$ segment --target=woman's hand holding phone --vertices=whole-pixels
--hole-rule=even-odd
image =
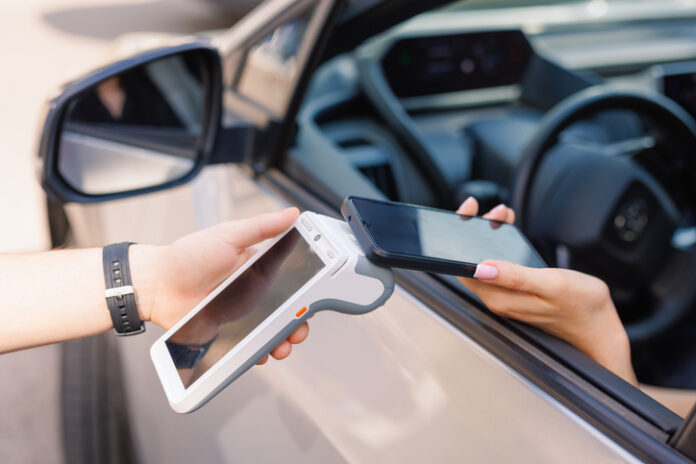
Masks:
[[[492,312],[528,323],[555,335],[573,345],[602,365],[632,384],[638,385],[631,363],[629,340],[611,298],[607,285],[602,281],[586,274],[566,269],[544,268],[531,268],[502,261],[490,261],[479,263],[474,278],[459,278],[461,282],[481,299]],[[482,217],[488,219],[513,223],[515,218],[514,210],[500,204]],[[475,199],[470,197],[459,208],[458,213],[471,216],[478,214],[478,204]]]

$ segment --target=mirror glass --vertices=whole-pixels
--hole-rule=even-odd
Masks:
[[[157,60],[125,71],[107,79],[79,94],[68,104],[60,136],[58,156],[58,170],[68,184],[82,193],[95,195],[116,193],[157,186],[181,179],[194,170],[204,139],[204,115],[206,110],[207,94],[210,90],[210,72],[208,56],[200,51],[190,51]]]

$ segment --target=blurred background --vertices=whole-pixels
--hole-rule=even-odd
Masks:
[[[35,159],[43,102],[65,81],[89,70],[125,46],[136,36],[170,34],[188,34],[227,27],[257,2],[253,0],[234,0],[223,7],[207,0],[5,0],[0,3],[0,28],[3,32],[0,50],[3,71],[0,75],[0,139],[3,143],[0,158],[0,209],[3,219],[0,231],[0,252],[26,252],[47,250],[50,246],[46,214],[46,200],[35,172]],[[0,356],[0,371],[4,380],[0,385],[0,463],[62,463],[58,409],[59,381],[59,352],[56,345]]]

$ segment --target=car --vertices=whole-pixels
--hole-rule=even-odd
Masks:
[[[518,223],[550,265],[579,269],[606,280],[631,340],[636,371],[641,382],[669,388],[696,389],[694,368],[696,203],[693,150],[696,145],[696,48],[693,41],[696,8],[681,1],[454,2],[403,0],[267,0],[228,30],[213,37],[185,38],[101,68],[67,85],[49,102],[39,144],[41,181],[49,199],[49,217],[54,245],[97,246],[124,240],[163,244],[198,228],[291,205],[338,217],[342,198],[357,195],[453,209],[471,194],[486,208],[505,201],[517,209]],[[384,307],[360,318],[326,312],[312,319],[312,334],[287,361],[251,369],[200,410],[184,417],[171,412],[146,352],[162,330],[150,325],[144,335],[118,338],[110,334],[66,343],[62,350],[62,415],[66,462],[510,462],[695,462],[696,424],[693,411],[686,420],[552,335],[494,314],[451,277],[395,269],[396,291]]]

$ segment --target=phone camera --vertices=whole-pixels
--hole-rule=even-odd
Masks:
[[[314,237],[314,241],[318,241],[321,237],[321,236],[322,235],[318,234]]]

